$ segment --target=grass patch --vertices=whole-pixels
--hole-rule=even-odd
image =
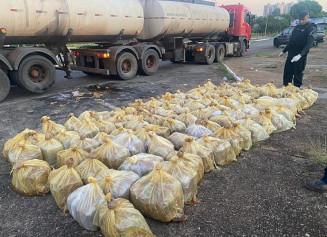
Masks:
[[[276,64],[269,64],[263,67],[265,68],[269,68],[273,69],[278,68],[278,65]]]
[[[318,164],[323,165],[327,165],[327,138],[326,136],[323,138],[319,138],[315,140],[311,140],[309,146],[308,152],[307,153],[312,160]]]
[[[221,77],[225,77],[230,81],[236,82],[235,81],[235,79],[231,73],[229,73],[227,69],[223,63],[219,62],[218,69],[219,74],[223,76]]]
[[[256,55],[254,56],[262,58],[263,57],[276,57],[277,59],[278,55],[278,53],[282,50],[275,50],[277,51],[269,52],[264,52],[256,53]]]

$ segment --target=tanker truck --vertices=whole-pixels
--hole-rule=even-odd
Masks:
[[[24,88],[33,93],[41,93],[49,89],[55,83],[55,69],[64,70],[67,78],[71,78],[72,69],[81,71],[88,75],[114,75],[125,80],[133,79],[139,73],[146,75],[154,75],[158,70],[160,60],[169,60],[173,62],[181,62],[192,61],[198,63],[211,64],[215,61],[221,61],[226,56],[242,56],[249,47],[251,32],[250,22],[252,18],[248,9],[242,5],[233,5],[217,7],[208,2],[196,0],[94,0],[91,5],[89,0],[0,0],[2,11],[0,19],[0,101],[5,99],[10,89],[10,82]],[[67,47],[69,43],[85,45],[72,50]]]

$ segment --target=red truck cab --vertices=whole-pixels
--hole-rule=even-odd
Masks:
[[[241,46],[241,51],[248,51],[249,49],[251,34],[251,21],[254,17],[250,12],[248,8],[241,4],[234,4],[236,5],[232,5],[220,6],[223,8],[227,10],[230,15],[230,24],[227,33],[229,41],[230,42],[240,42]]]
[[[229,5],[223,6],[221,7],[225,9],[229,12],[230,16],[230,23],[228,31],[228,34],[233,36],[240,37],[244,37],[248,39],[246,40],[250,40],[251,36],[251,25],[250,27],[251,16],[250,12],[248,8],[241,4],[237,4],[239,5]]]

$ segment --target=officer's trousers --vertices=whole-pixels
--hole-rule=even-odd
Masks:
[[[301,87],[302,83],[303,75],[304,70],[305,70],[307,58],[307,55],[305,55],[302,57],[301,57],[299,61],[295,62],[292,63],[291,61],[293,57],[297,55],[289,52],[286,61],[284,69],[283,84],[285,86],[289,85],[287,84],[293,82],[294,86]]]

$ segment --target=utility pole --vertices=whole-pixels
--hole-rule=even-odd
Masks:
[[[266,15],[266,19],[265,30],[265,38],[267,33],[267,29],[268,17],[269,15]]]

